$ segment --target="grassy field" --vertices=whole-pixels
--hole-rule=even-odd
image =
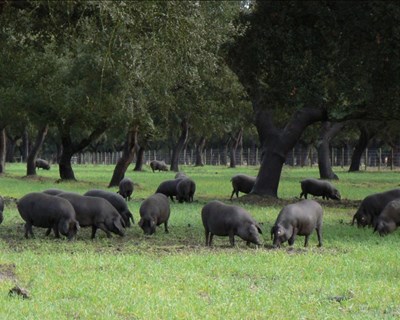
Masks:
[[[25,167],[21,164],[9,164],[6,168],[7,173],[0,177],[0,195],[6,199],[5,218],[0,230],[0,319],[270,319],[391,319],[400,317],[399,232],[382,238],[372,233],[372,229],[358,229],[349,225],[359,201],[369,194],[398,187],[400,172],[386,171],[348,173],[340,168],[335,168],[340,180],[334,183],[342,194],[343,201],[339,202],[318,200],[324,208],[323,248],[317,248],[316,234],[311,235],[309,248],[303,248],[303,237],[299,237],[292,248],[270,249],[270,229],[283,204],[297,201],[300,191],[299,181],[305,177],[318,177],[317,168],[284,169],[279,191],[280,201],[272,201],[249,197],[233,201],[248,210],[263,226],[263,247],[247,247],[239,238],[236,247],[230,248],[228,238],[215,237],[213,248],[204,247],[205,238],[200,216],[202,206],[210,200],[219,199],[228,203],[232,188],[229,180],[236,173],[258,174],[256,167],[240,167],[236,169],[221,167],[181,167],[197,184],[194,204],[171,204],[170,233],[165,235],[161,227],[153,236],[144,236],[137,224],[127,230],[127,235],[122,238],[115,236],[109,240],[100,229],[95,240],[90,240],[90,230],[81,228],[76,241],[57,240],[50,236],[46,238],[42,229],[34,228],[36,239],[23,238],[23,222],[16,209],[15,200],[29,192],[57,188],[83,193],[92,188],[106,189],[114,168],[110,166],[74,166],[78,182],[57,182],[59,168],[39,172],[40,178],[30,179],[24,177]],[[128,204],[137,223],[139,219],[138,209],[142,200],[154,192],[160,182],[175,177],[173,172],[152,173],[148,167],[145,172],[138,173],[130,171],[126,174],[135,181],[134,199]],[[16,285],[29,290],[29,299],[8,295],[9,290]]]

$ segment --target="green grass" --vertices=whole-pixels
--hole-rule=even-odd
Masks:
[[[230,177],[237,173],[257,174],[256,167],[240,167],[236,169],[221,167],[181,167],[198,185],[193,204],[171,204],[170,233],[166,235],[160,227],[153,236],[144,236],[137,224],[128,230],[125,238],[115,237],[109,239],[99,230],[95,241],[90,240],[90,230],[82,228],[75,242],[44,237],[44,230],[34,228],[36,239],[23,238],[23,223],[11,198],[19,198],[29,192],[53,188],[58,188],[82,193],[93,188],[106,188],[113,171],[113,166],[74,166],[78,182],[57,183],[58,173],[56,166],[50,171],[40,171],[38,179],[24,179],[25,167],[21,164],[8,164],[6,175],[0,177],[0,195],[6,198],[5,218],[0,230],[0,319],[251,319],[391,319],[400,317],[400,294],[398,264],[400,257],[398,246],[400,235],[396,232],[384,238],[378,236],[369,229],[359,229],[348,225],[355,211],[354,200],[360,200],[369,194],[397,187],[400,173],[391,171],[348,173],[343,169],[335,168],[341,180],[333,182],[341,192],[344,200],[341,204],[331,201],[320,201],[324,208],[323,248],[317,248],[316,234],[311,235],[309,248],[303,248],[303,238],[299,237],[291,250],[286,246],[276,250],[268,249],[271,243],[269,230],[282,206],[281,202],[258,201],[253,203],[234,202],[244,207],[263,225],[263,238],[265,246],[248,248],[239,238],[235,248],[229,247],[229,238],[215,237],[213,248],[206,248],[203,228],[200,217],[201,208],[208,200],[219,199],[228,203],[231,192]],[[173,172],[152,173],[148,168],[145,172],[138,173],[130,171],[126,174],[135,181],[134,199],[128,204],[137,223],[141,201],[154,192],[160,182],[175,177]],[[295,202],[300,192],[299,180],[318,176],[317,168],[294,168],[284,167],[278,195],[287,202]],[[8,297],[8,291],[16,284],[28,290],[31,298]]]

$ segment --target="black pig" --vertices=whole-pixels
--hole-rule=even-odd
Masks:
[[[304,195],[305,199],[307,199],[307,195],[310,194],[314,196],[322,196],[323,199],[327,199],[340,200],[341,198],[340,192],[328,181],[320,180],[310,178],[301,181],[301,187],[302,191],[300,195],[300,199]]]
[[[166,233],[168,233],[168,222],[170,214],[170,208],[168,199],[165,195],[160,193],[157,193],[152,195],[142,202],[140,209],[140,214],[141,218],[138,224],[143,229],[144,233],[150,235],[156,232],[156,226],[164,223],[164,228]]]
[[[35,164],[36,168],[41,168],[45,170],[50,170],[50,164],[46,160],[38,158],[38,159],[35,160]]]
[[[91,238],[94,239],[97,229],[101,229],[106,233],[107,237],[111,237],[110,231],[124,237],[125,231],[124,232],[125,224],[122,218],[116,209],[106,200],[102,198],[81,195],[73,193],[62,193],[53,197],[59,197],[68,200],[74,208],[76,213],[76,219],[78,220],[81,227],[92,227],[92,233]]]
[[[206,242],[206,246],[211,246],[213,237],[214,235],[221,236],[229,236],[231,246],[235,245],[234,236],[236,235],[246,241],[248,246],[251,243],[260,245],[259,233],[262,233],[261,229],[259,225],[246,210],[238,206],[228,205],[225,204],[220,201],[215,200],[208,203],[203,207],[201,212],[203,225],[205,229]]]
[[[256,177],[249,176],[244,174],[240,174],[233,176],[231,179],[233,189],[230,200],[231,198],[231,201],[233,196],[236,192],[236,197],[238,197],[239,193],[239,192],[246,193],[246,194],[250,193],[255,183],[256,179]]]
[[[27,239],[29,233],[33,238],[32,226],[53,229],[56,237],[60,237],[59,233],[66,236],[70,240],[74,238],[79,228],[79,224],[76,218],[75,210],[69,201],[65,199],[42,193],[35,192],[27,194],[17,201],[17,208],[22,218],[26,221],[25,226],[25,236]]]
[[[133,224],[134,223],[134,219],[132,214],[129,210],[128,206],[124,199],[121,195],[111,192],[103,190],[94,189],[89,191],[84,194],[84,196],[88,196],[104,198],[105,199],[111,203],[119,213],[123,219],[126,226],[126,227],[130,227],[131,225],[130,221],[131,219]]]
[[[150,166],[153,172],[155,172],[155,170],[162,171],[168,171],[168,168],[165,162],[163,161],[154,160],[150,162]]]
[[[393,200],[387,204],[379,216],[376,218],[374,232],[379,232],[380,236],[384,236],[395,231],[400,224],[400,199],[396,199],[398,200]]]
[[[273,227],[271,229],[271,238],[273,238],[273,245],[279,247],[281,243],[288,241],[289,245],[293,245],[294,242],[297,235],[305,236],[305,241],[304,246],[307,248],[309,237],[313,230],[316,229],[319,245],[317,246],[322,246],[322,234],[323,214],[323,210],[320,204],[312,200],[304,200],[299,202],[285,206],[280,212]]]
[[[119,191],[116,193],[118,193],[127,201],[129,201],[134,190],[134,185],[133,181],[129,178],[124,178],[120,181],[119,186]]]
[[[400,198],[400,189],[393,189],[388,191],[380,193],[373,194],[368,196],[364,198],[356,212],[353,217],[352,226],[356,220],[358,227],[373,226],[376,218],[390,201]]]

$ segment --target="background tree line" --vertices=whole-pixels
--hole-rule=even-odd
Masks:
[[[358,154],[373,139],[396,144],[399,91],[399,66],[400,8],[397,2],[349,1],[161,1],[144,2],[128,1],[53,1],[1,1],[0,8],[1,46],[0,69],[0,172],[4,172],[7,140],[10,151],[18,140],[27,161],[27,175],[36,175],[34,163],[46,138],[46,148],[57,148],[60,179],[76,179],[70,162],[73,155],[88,148],[104,148],[122,150],[123,155],[115,167],[109,186],[116,185],[123,177],[134,156],[150,148],[168,148],[172,151],[171,170],[178,170],[178,155],[188,143],[195,144],[199,154],[207,143],[228,144],[232,151],[246,141],[253,144],[257,141],[262,150],[262,161],[253,193],[276,197],[282,168],[288,152],[298,143],[316,144],[319,155],[320,176],[324,178],[336,178],[329,164],[329,144],[341,139],[358,141],[354,153],[355,171]]]

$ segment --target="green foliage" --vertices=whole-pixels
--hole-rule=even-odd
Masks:
[[[395,1],[376,2],[372,1],[323,2],[319,1],[257,1],[254,9],[243,13],[237,26],[240,30],[234,42],[230,44],[229,65],[237,74],[254,102],[262,105],[273,113],[277,127],[283,127],[296,109],[307,107],[328,109],[331,119],[342,119],[348,117],[367,117],[371,119],[391,118],[399,105],[397,80],[400,62],[398,55],[400,7]]]

